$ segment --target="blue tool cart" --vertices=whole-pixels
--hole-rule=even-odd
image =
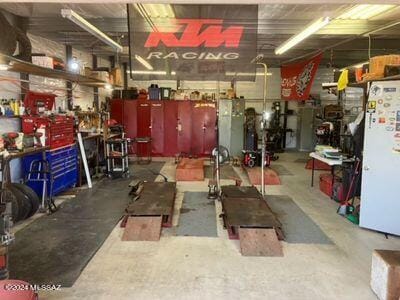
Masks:
[[[29,186],[41,197],[43,192],[43,183],[46,179],[47,195],[51,197],[77,185],[78,179],[78,157],[77,146],[74,144],[63,147],[46,151],[46,155],[47,163],[44,163],[40,154],[30,155],[23,158],[23,167],[26,183]],[[47,165],[49,170],[45,170]]]

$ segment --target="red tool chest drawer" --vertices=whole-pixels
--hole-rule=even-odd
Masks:
[[[74,143],[74,121],[73,117],[60,115],[58,116],[22,116],[22,129],[25,134],[33,134],[39,129],[44,129],[45,133],[45,145],[53,149],[69,145]]]

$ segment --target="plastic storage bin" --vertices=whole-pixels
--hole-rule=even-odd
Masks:
[[[148,88],[149,100],[160,100],[161,92],[160,88],[156,85],[152,85]]]

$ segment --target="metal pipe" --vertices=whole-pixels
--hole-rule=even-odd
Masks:
[[[266,148],[265,131],[266,123],[265,116],[267,92],[267,78],[268,68],[266,64],[264,63],[257,62],[256,64],[258,65],[262,65],[264,68],[264,78],[263,99],[263,110],[261,127],[262,139],[262,150],[261,155],[262,153],[261,166],[261,193],[264,198],[265,195],[265,172],[264,168],[265,164],[265,158],[266,154],[265,149]]]
[[[215,161],[216,167],[216,176],[217,186],[218,198],[221,194],[220,177],[220,164],[219,160],[220,156],[220,151],[219,128],[219,110],[220,90],[220,84],[219,75],[218,77],[217,86],[217,90],[216,109],[216,118],[217,134],[217,138],[216,157],[216,163]]]

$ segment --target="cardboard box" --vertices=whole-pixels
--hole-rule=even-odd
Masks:
[[[107,82],[110,82],[110,77],[108,72],[106,71],[93,71],[91,68],[85,67],[84,71],[84,75],[91,78],[96,79]]]
[[[382,250],[374,250],[372,257],[371,276],[371,287],[374,292],[380,300],[396,300],[400,299],[400,251]]]
[[[42,56],[32,56],[32,63],[39,66],[52,69],[54,68],[54,64],[53,59],[52,57]]]
[[[118,86],[123,86],[123,80],[122,73],[120,68],[115,68],[111,70],[110,76],[110,80],[111,84]]]
[[[388,65],[396,65],[400,64],[400,55],[383,55],[381,56],[377,56],[370,58],[370,62],[369,73],[374,74],[372,75],[376,77],[373,79],[377,78],[381,78],[384,77],[385,66]]]

